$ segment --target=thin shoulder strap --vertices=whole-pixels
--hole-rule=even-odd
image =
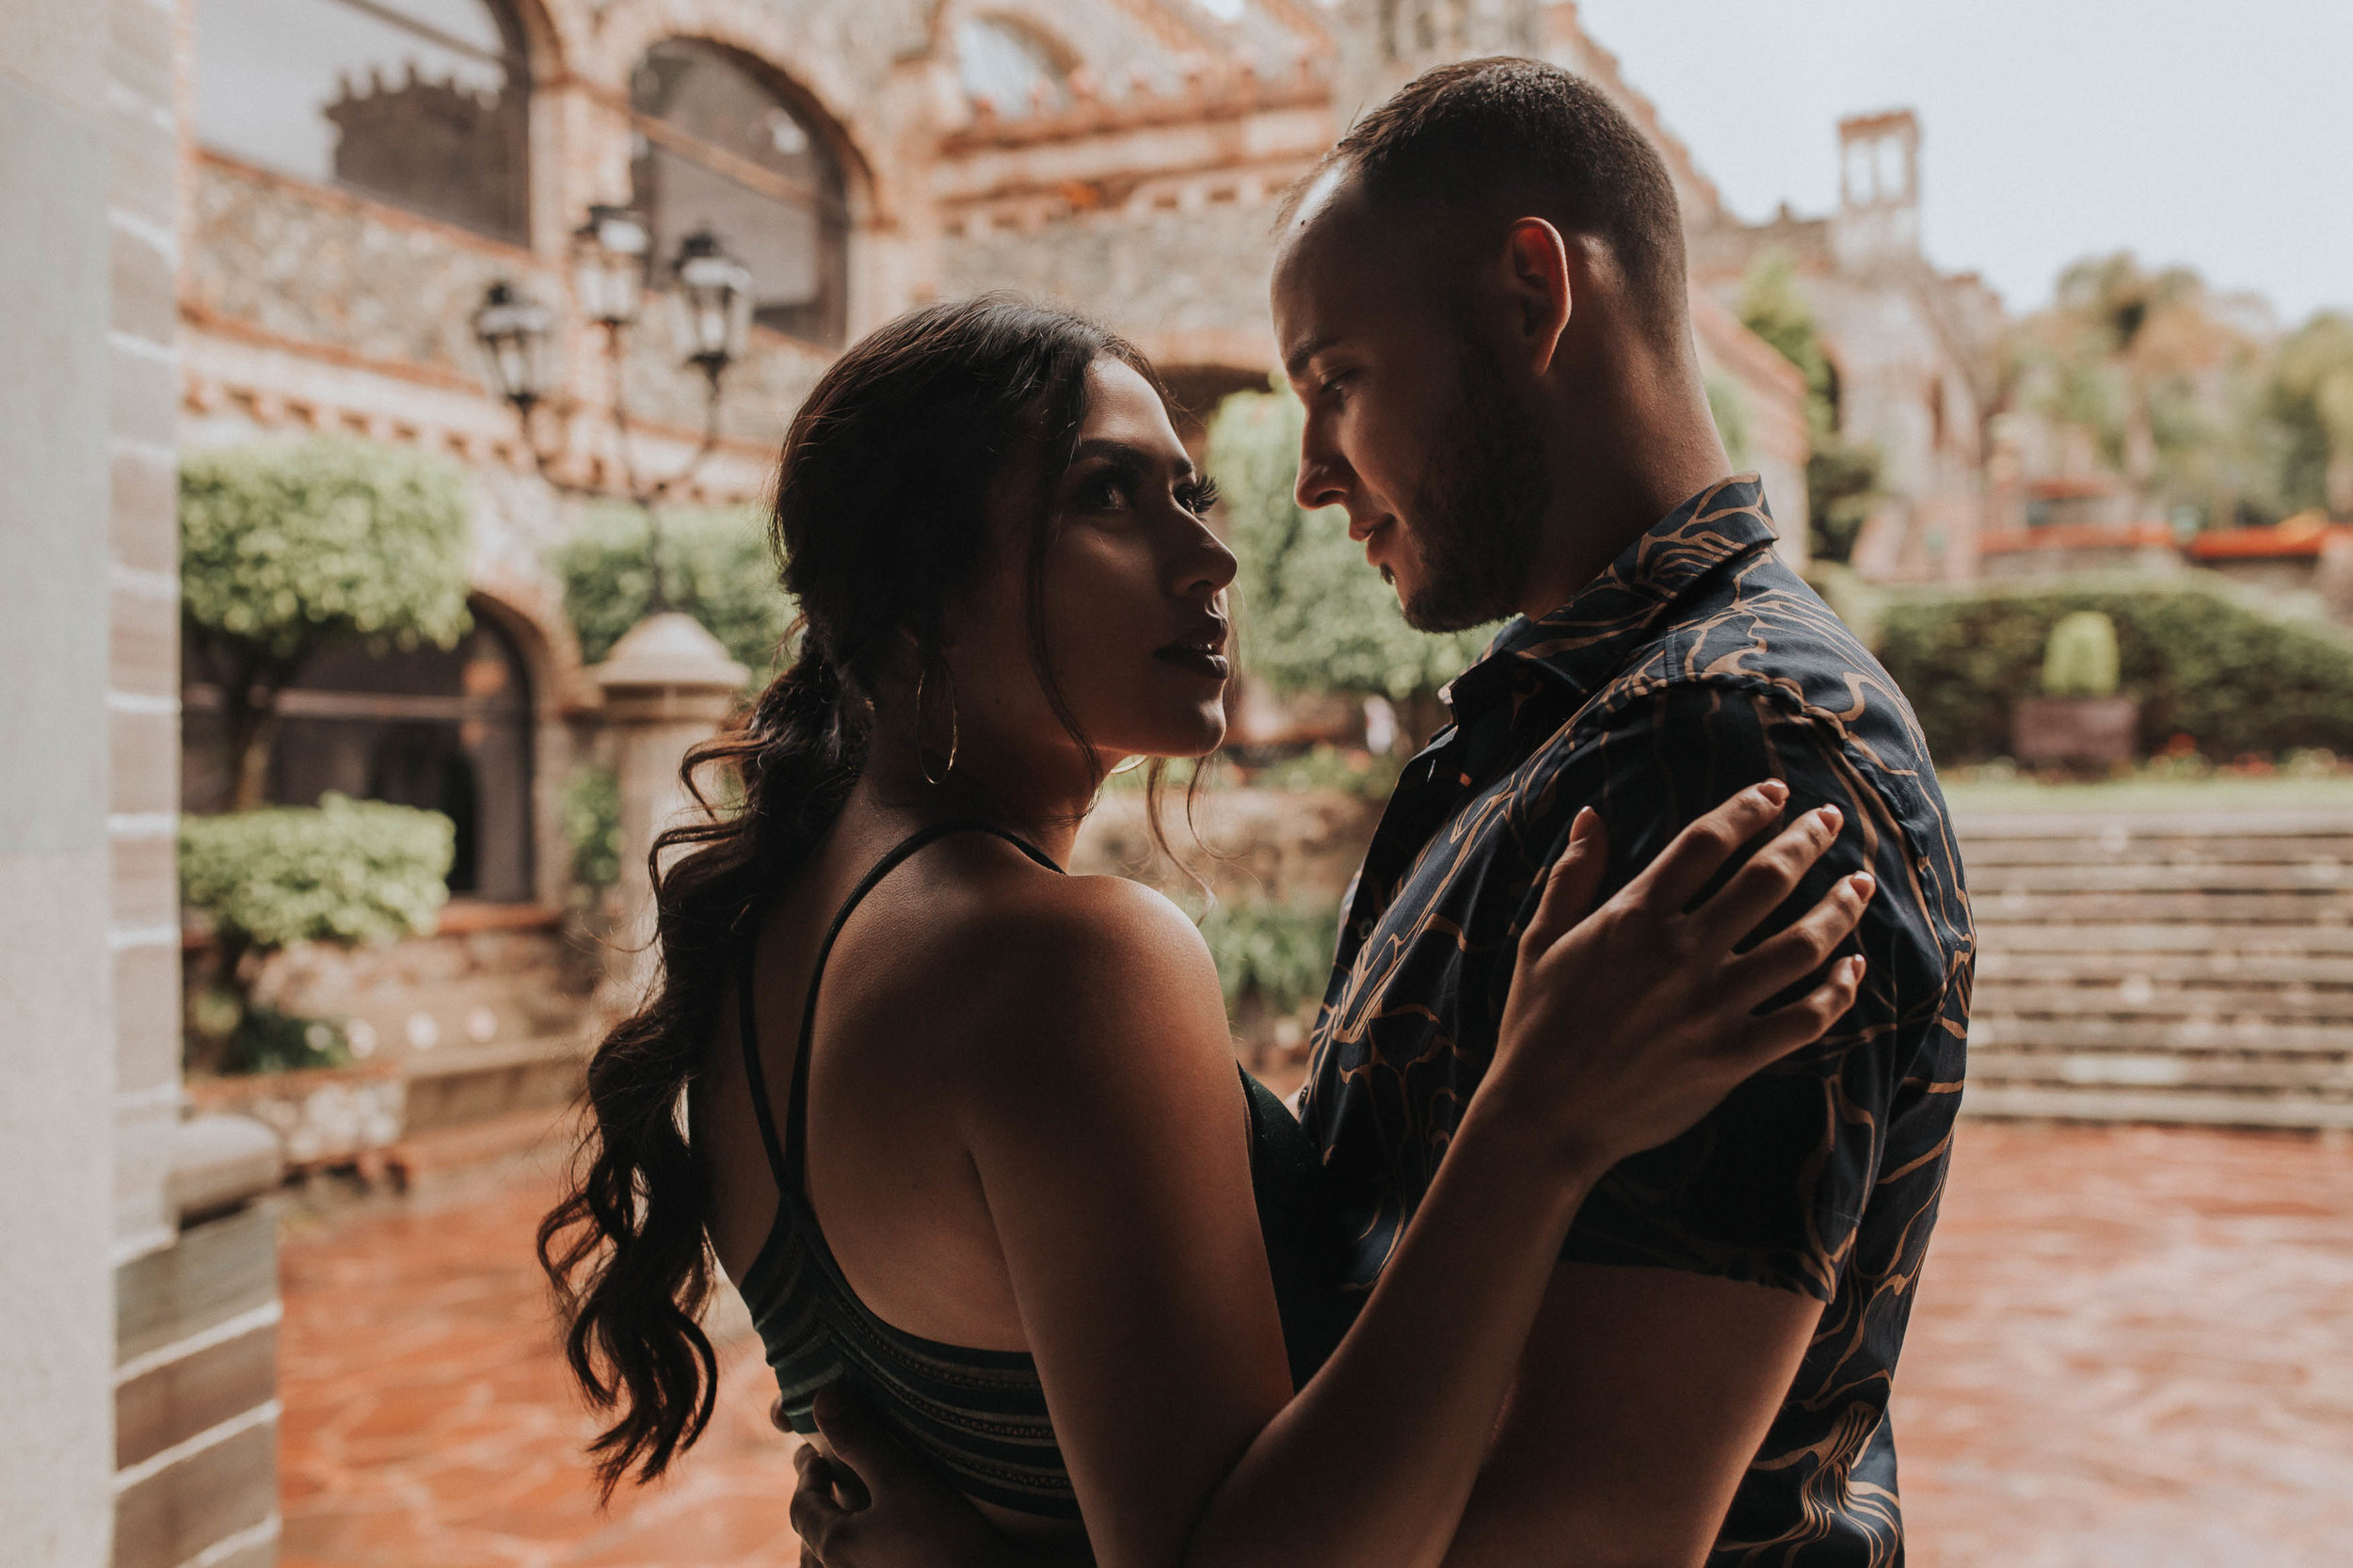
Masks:
[[[856,906],[893,870],[929,844],[955,833],[978,831],[1004,840],[1038,864],[1060,874],[1062,869],[1048,856],[1010,832],[981,821],[966,821],[930,825],[907,837],[879,859],[843,902],[820,944],[808,984],[793,1067],[787,1138],[779,1140],[757,1041],[755,1016],[755,968],[748,952],[741,968],[739,1008],[740,1032],[748,1088],[771,1169],[780,1192],[803,1198],[806,1192],[806,1101],[820,984],[834,944]]]

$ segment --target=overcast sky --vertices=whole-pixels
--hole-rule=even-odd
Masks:
[[[2322,305],[2353,310],[2353,0],[1583,0],[1580,15],[1744,218],[1762,219],[1785,198],[1802,215],[1825,214],[1836,204],[1835,120],[1846,114],[1909,105],[1921,115],[1923,223],[1929,254],[1945,269],[1981,271],[2017,312],[2046,304],[2058,269],[2080,255],[2129,248],[2149,264],[2189,264],[2218,288],[2262,293],[2289,326]]]

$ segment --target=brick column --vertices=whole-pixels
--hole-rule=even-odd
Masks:
[[[274,1216],[253,1201],[276,1186],[281,1162],[275,1134],[238,1116],[183,1119],[179,904],[176,856],[179,791],[179,610],[176,444],[181,379],[178,344],[184,39],[174,0],[103,0],[91,9],[108,30],[108,167],[104,184],[112,321],[105,343],[111,415],[106,455],[111,491],[105,542],[107,649],[104,706],[112,762],[106,800],[113,1098],[113,1562],[117,1568],[269,1568],[279,1535],[275,1338],[279,1315]]]

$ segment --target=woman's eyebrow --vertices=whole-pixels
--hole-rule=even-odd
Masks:
[[[1160,465],[1160,460],[1157,455],[1129,443],[1104,439],[1096,439],[1080,442],[1073,454],[1073,465],[1093,458],[1098,458],[1114,464],[1128,473],[1139,474],[1148,472]],[[1196,469],[1190,456],[1180,455],[1173,464],[1175,477],[1180,482],[1193,476]]]

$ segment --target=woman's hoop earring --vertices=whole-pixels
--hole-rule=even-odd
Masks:
[[[1145,754],[1138,754],[1129,758],[1109,771],[1105,777],[1116,777],[1132,772],[1148,764],[1152,758]]]
[[[960,732],[952,671],[946,664],[944,659],[936,660],[947,672],[951,707],[951,737],[944,764],[937,777],[934,776],[920,735],[924,708],[924,696],[929,669],[934,661],[927,660],[920,671],[916,700],[916,745],[920,770],[926,782],[936,787],[943,785],[954,767],[960,740]]]

